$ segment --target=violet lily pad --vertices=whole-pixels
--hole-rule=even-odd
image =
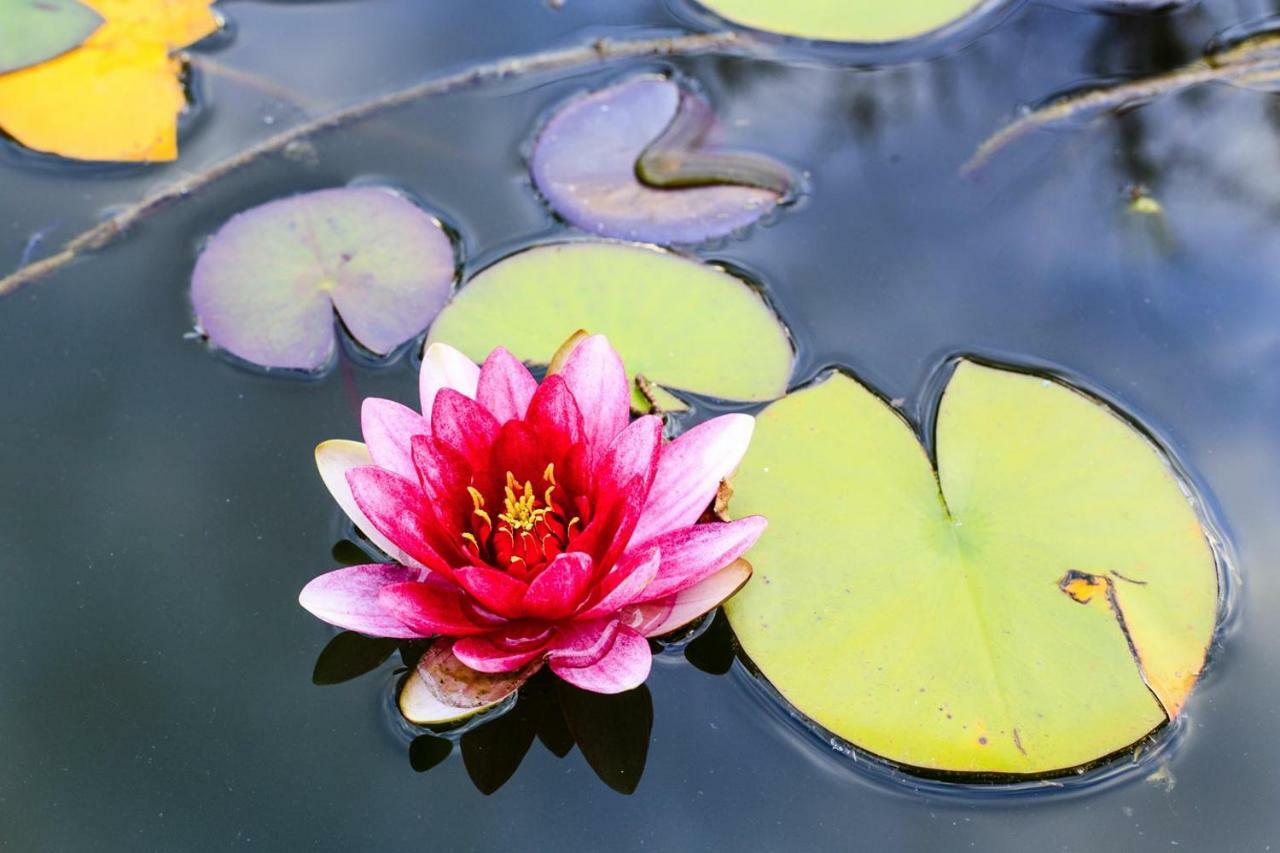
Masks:
[[[67,52],[80,45],[102,25],[103,19],[92,9],[76,0],[0,0],[0,74],[39,64]]]
[[[422,332],[448,300],[457,270],[452,243],[438,220],[410,201],[387,190],[369,187],[322,190],[267,203],[234,216],[209,241],[195,265],[191,294],[198,322],[212,342],[238,358],[263,367],[319,371],[331,363],[336,353],[335,310],[355,341],[376,355],[386,355]]]
[[[427,342],[448,342],[478,362],[499,344],[526,362],[544,364],[568,337],[580,329],[607,335],[636,381],[643,376],[654,402],[669,412],[684,406],[663,387],[737,401],[767,401],[784,393],[795,357],[787,330],[756,289],[720,268],[647,246],[601,241],[577,241],[539,246],[512,255],[477,273],[433,323]],[[645,396],[637,389],[632,398],[637,411],[649,410]]]
[[[661,244],[694,244],[745,228],[775,208],[785,192],[787,169],[760,156],[719,150],[711,144],[713,116],[706,102],[663,76],[645,75],[571,100],[559,108],[537,135],[531,160],[532,180],[554,210],[569,223],[596,234]],[[642,157],[679,116],[684,117],[675,126],[679,148],[666,147],[647,161],[642,182],[637,166]],[[677,170],[671,179],[663,180],[663,166]]]

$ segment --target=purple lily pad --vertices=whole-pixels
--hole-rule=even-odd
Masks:
[[[719,182],[715,164],[718,159],[730,164],[743,162],[744,156],[705,147],[711,116],[709,104],[663,76],[645,75],[569,101],[556,112],[537,135],[530,163],[534,183],[553,209],[569,223],[600,235],[661,244],[692,244],[724,236],[753,223],[773,209],[784,195],[776,188],[746,184],[753,180]],[[641,181],[636,164],[655,141],[664,135],[682,109],[697,123],[687,141],[699,149],[688,152],[707,173],[706,181],[680,174],[660,188],[657,180]],[[680,160],[679,152],[667,151],[664,161]]]
[[[335,310],[354,340],[376,355],[386,355],[424,331],[450,297],[457,267],[452,243],[437,219],[410,201],[388,190],[367,187],[320,190],[271,202],[233,216],[207,243],[194,268],[191,295],[198,323],[212,343],[243,360],[265,367],[320,371],[332,362],[336,352]]]

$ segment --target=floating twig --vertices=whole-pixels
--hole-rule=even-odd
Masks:
[[[85,254],[109,245],[139,221],[268,155],[283,151],[294,142],[427,98],[519,76],[593,66],[634,58],[682,55],[756,47],[759,43],[733,31],[625,40],[599,39],[589,44],[524,55],[483,63],[348,106],[303,122],[252,145],[181,180],[164,187],[125,208],[66,242],[57,253],[23,266],[0,280],[0,295],[6,295],[61,268]]]
[[[1001,150],[1034,130],[1065,122],[1084,114],[1114,111],[1206,83],[1217,82],[1256,85],[1280,81],[1280,35],[1268,33],[1245,40],[1234,46],[1222,49],[1175,70],[1105,88],[1095,89],[1064,97],[1023,115],[985,140],[961,169],[962,175],[969,176],[980,170]]]

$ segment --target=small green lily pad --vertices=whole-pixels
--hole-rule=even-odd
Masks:
[[[813,40],[860,43],[889,43],[919,37],[941,29],[992,4],[994,0],[864,0],[852,3],[847,0],[790,0],[786,3],[775,0],[699,0],[703,6],[732,23],[759,30]]]
[[[1100,402],[1053,379],[960,361],[943,395],[936,424],[937,469],[906,421],[872,392],[841,373],[774,403],[759,416],[752,445],[734,481],[734,514],[763,514],[771,526],[751,555],[758,576],[725,607],[742,649],[798,711],[859,748],[907,767],[961,774],[1032,776],[1066,772],[1128,749],[1178,714],[1201,673],[1220,609],[1217,563],[1199,515],[1166,457],[1145,435]]]
[[[41,63],[67,52],[80,45],[102,25],[103,19],[94,10],[75,0],[0,0],[0,73],[6,73]]]
[[[661,387],[738,401],[767,401],[784,393],[795,357],[786,328],[755,289],[720,268],[644,245],[595,241],[580,241],[545,245],[518,252],[479,272],[440,314],[429,330],[427,342],[444,341],[480,362],[492,348],[502,345],[527,362],[546,364],[562,342],[580,328],[607,335],[634,378],[638,374]],[[680,400],[663,393],[658,403],[667,411],[681,408]],[[647,408],[647,403],[637,391],[636,408]]]

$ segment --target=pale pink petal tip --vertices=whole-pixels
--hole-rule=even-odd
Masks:
[[[430,423],[416,411],[391,400],[370,397],[364,400],[361,411],[361,429],[370,457],[377,466],[390,470],[404,477],[416,480],[418,475],[414,464],[411,443],[414,436],[430,434]]]
[[[573,685],[592,692],[610,694],[623,692],[639,686],[647,679],[652,665],[652,655],[647,641],[641,634],[627,627],[621,627],[617,632],[612,644],[606,654],[593,663],[582,667],[569,666],[564,660],[550,659],[550,667],[559,677]]]
[[[647,637],[656,637],[676,631],[692,623],[720,605],[744,586],[752,574],[752,566],[745,560],[740,558],[692,587],[664,598],[626,608],[620,615],[626,625]]]
[[[573,349],[560,373],[573,395],[582,413],[586,438],[594,460],[598,460],[604,453],[612,439],[626,427],[630,419],[631,390],[622,360],[603,335],[593,335],[584,339]]]
[[[418,572],[393,564],[367,564],[336,570],[315,578],[303,588],[299,596],[301,606],[325,622],[346,629],[377,637],[411,638],[419,635],[387,611],[378,600],[383,587],[415,579]]]
[[[352,493],[347,477],[348,471],[373,465],[373,460],[366,446],[359,442],[344,440],[331,440],[320,443],[315,450],[316,464],[322,479],[332,496],[356,527],[377,547],[394,560],[406,565],[422,568],[421,564],[412,558],[380,532],[358,506]]]
[[[747,449],[754,429],[754,417],[742,414],[729,414],[712,419],[688,431],[663,448],[657,472],[632,541],[643,542],[664,532],[694,524],[714,498],[721,482],[729,478],[737,468]]]
[[[441,342],[435,342],[428,346],[424,355],[419,377],[419,383],[422,413],[429,421],[437,392],[444,388],[451,388],[470,398],[475,398],[481,369],[459,350]]]

